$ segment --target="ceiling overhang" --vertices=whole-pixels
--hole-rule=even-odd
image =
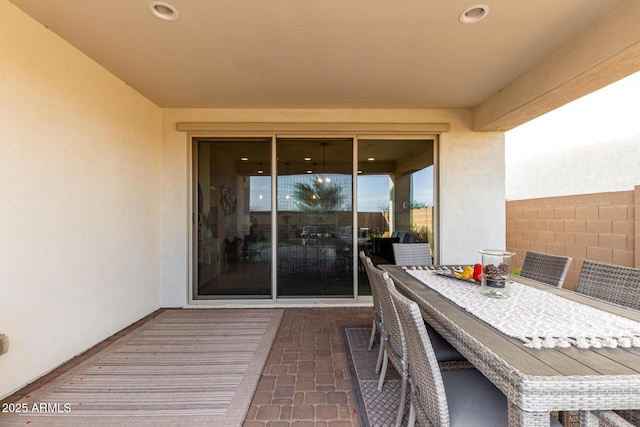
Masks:
[[[561,47],[535,67],[511,83],[474,109],[474,131],[505,131],[513,128],[599,89],[640,70],[640,2],[632,1],[624,4],[604,17],[597,23]]]

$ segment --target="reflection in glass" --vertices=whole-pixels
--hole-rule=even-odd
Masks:
[[[392,242],[430,242],[432,255],[437,256],[437,247],[434,243],[435,218],[434,211],[435,141],[428,139],[418,140],[358,139],[357,175],[353,169],[353,138],[279,138],[276,142],[276,165],[272,164],[271,138],[203,138],[194,144],[194,264],[194,299],[222,299],[273,298],[272,289],[277,289],[277,298],[354,297],[354,277],[357,277],[357,295],[371,295],[364,268],[359,264],[358,251],[365,251],[376,264],[393,263]],[[276,189],[272,192],[272,170],[277,165]],[[357,176],[358,193],[354,194],[353,176]],[[272,226],[272,205],[276,210],[276,224]],[[353,215],[354,197],[357,197],[358,213]]]
[[[277,254],[278,276],[278,295],[286,297],[353,297],[352,198],[352,140],[280,139],[277,143],[278,171],[277,189],[278,247]]]
[[[360,235],[358,241],[359,250],[363,250],[371,257],[374,264],[394,264],[392,244],[396,242],[429,242],[434,254],[434,142],[430,140],[381,140],[359,140],[358,145],[358,174],[357,189],[358,213],[357,217]],[[364,268],[360,265],[358,269],[359,295],[370,295],[370,289]]]
[[[270,139],[199,140],[196,145],[197,169],[197,225],[194,229],[194,239],[197,243],[197,264],[194,268],[194,299],[219,298],[271,298],[271,214]]]

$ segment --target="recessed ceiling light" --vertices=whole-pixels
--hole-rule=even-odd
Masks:
[[[310,170],[305,171],[308,173],[306,174],[309,174],[314,173],[312,172],[314,171]]]
[[[376,159],[374,157],[370,157],[366,160],[370,161],[374,161]]]
[[[488,15],[489,11],[489,7],[483,4],[479,4],[468,8],[460,14],[459,19],[460,23],[469,24],[478,22],[484,19]]]
[[[311,161],[311,157],[307,157],[309,156],[305,157],[304,156],[304,161]]]
[[[148,9],[151,14],[156,17],[163,20],[170,21],[176,21],[179,17],[179,13],[175,7],[165,2],[155,1],[149,4]]]
[[[241,157],[241,161],[248,161],[249,160],[248,157]]]

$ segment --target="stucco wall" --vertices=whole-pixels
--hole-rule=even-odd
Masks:
[[[9,352],[0,356],[0,397],[4,397],[161,306],[159,255],[160,242],[161,132],[161,110],[7,1],[0,0],[0,196],[0,331],[9,337]]]
[[[533,155],[524,151],[521,158],[516,157],[507,159],[506,195],[508,200],[518,200],[566,195],[587,194],[629,189],[640,182],[640,168],[637,163],[640,156],[640,132],[639,134],[616,140],[607,140],[604,134],[602,140],[585,145],[540,153]],[[548,138],[557,138],[553,132],[568,135],[586,131],[570,126],[565,128],[553,127],[554,123],[549,123]],[[527,140],[519,141],[516,135],[509,144],[529,144],[533,146],[536,142]],[[622,124],[627,127],[636,120],[628,117]],[[612,120],[607,127],[614,127],[619,124]],[[556,143],[561,147],[563,142],[559,137]],[[593,110],[598,111],[600,106],[593,106]],[[580,135],[567,137],[580,138]],[[511,139],[511,135],[507,133],[507,138]]]
[[[439,205],[441,210],[440,223],[440,263],[468,263],[479,261],[478,248],[504,248],[506,244],[505,231],[504,136],[502,132],[473,132],[470,112],[460,110],[291,110],[225,109],[164,109],[163,114],[163,193],[162,210],[163,222],[162,251],[162,306],[185,306],[188,302],[190,209],[191,179],[189,134],[175,130],[178,122],[241,122],[362,123],[450,123],[451,129],[440,136],[440,172],[438,177],[440,185]]]
[[[507,248],[515,252],[514,268],[521,267],[527,250],[572,257],[573,261],[564,283],[564,288],[575,290],[583,261],[587,259],[629,267],[640,267],[640,249],[635,243],[640,237],[640,186],[636,186],[634,190],[520,200],[506,201],[507,227]]]

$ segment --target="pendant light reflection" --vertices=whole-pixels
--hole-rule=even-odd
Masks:
[[[331,182],[330,178],[326,173],[326,148],[327,144],[328,143],[325,142],[321,143],[321,144],[323,151],[323,162],[322,173],[326,176],[323,178],[322,176],[318,176],[317,181],[320,184],[325,183],[329,183]]]
[[[288,177],[289,173],[289,168],[290,162],[287,162],[285,163],[286,167],[286,174]],[[290,195],[287,193],[285,197],[287,201],[288,200],[290,199]]]

